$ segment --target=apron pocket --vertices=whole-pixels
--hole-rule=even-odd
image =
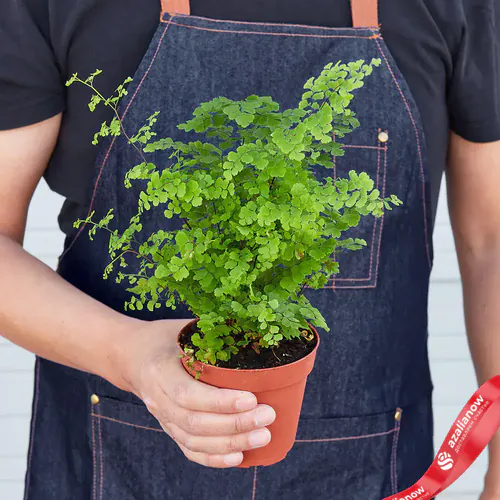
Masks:
[[[324,288],[345,289],[357,289],[376,288],[379,270],[381,243],[384,221],[384,217],[378,218],[371,216],[366,216],[361,218],[357,227],[349,229],[342,238],[362,239],[366,241],[367,247],[357,251],[343,251],[333,256],[339,261],[340,273],[331,278]],[[349,178],[349,171],[354,170],[358,172],[364,171],[369,174],[382,197],[386,197],[387,189],[388,145],[377,139],[377,130],[356,130],[352,135],[357,142],[344,145],[344,156],[335,157],[335,171],[322,167],[315,167],[315,175],[319,181],[326,177]]]
[[[92,405],[91,438],[90,444],[93,454],[93,477],[92,500],[171,500],[240,499],[251,498],[253,483],[253,471],[249,469],[232,469],[226,470],[210,469],[193,463],[188,460],[173,441],[163,430],[158,422],[145,406],[104,397],[100,397],[98,403]]]
[[[396,411],[362,417],[317,419],[302,419],[299,425],[296,443],[285,461],[268,468],[259,468],[256,472],[256,491],[255,500],[275,500],[317,498],[360,500],[378,500],[397,492],[397,444],[399,436],[400,423],[395,417]]]
[[[352,418],[305,419],[300,420],[296,443],[284,461],[273,466],[248,469],[211,469],[200,466],[189,461],[143,405],[102,397],[92,406],[91,443],[93,454],[93,477],[92,500],[166,500],[170,499],[195,500],[223,499],[228,500],[282,500],[314,498],[347,498],[351,500],[378,500],[397,492],[396,464],[400,422],[395,419],[395,412]]]

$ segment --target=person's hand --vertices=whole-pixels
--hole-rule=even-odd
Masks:
[[[188,459],[205,466],[217,468],[227,468],[239,465],[243,459],[243,451],[267,445],[271,439],[270,431],[265,427],[275,420],[276,414],[271,407],[257,404],[256,398],[252,393],[215,388],[196,380],[188,374],[182,366],[176,341],[178,332],[191,320],[165,320],[146,323],[140,330],[126,337],[120,362],[127,387],[122,387],[142,399],[151,413],[155,416],[167,434],[175,440]]]

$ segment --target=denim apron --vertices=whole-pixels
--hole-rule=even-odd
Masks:
[[[280,24],[224,21],[190,16],[188,0],[166,0],[156,34],[120,107],[125,129],[134,133],[155,110],[162,110],[156,129],[159,136],[192,141],[196,136],[179,131],[175,125],[188,119],[199,103],[221,96],[239,100],[253,94],[272,96],[284,109],[298,105],[304,82],[330,62],[380,58],[383,62],[356,93],[352,106],[362,125],[345,139],[345,156],[336,159],[334,176],[343,177],[352,169],[368,172],[383,195],[396,194],[405,204],[377,219],[367,216],[351,234],[368,241],[365,250],[339,255],[341,273],[321,290],[306,289],[305,294],[324,316],[332,331],[320,331],[322,341],[315,369],[309,378],[296,443],[286,460],[274,466],[244,469],[214,470],[189,462],[137,397],[116,388],[103,379],[38,358],[25,500],[233,500],[284,500],[314,498],[360,500],[378,500],[412,485],[428,467],[433,459],[431,389],[427,349],[427,299],[432,257],[428,167],[422,126],[415,101],[378,29],[377,0],[352,0],[353,28],[330,28]],[[123,230],[136,209],[142,180],[125,190],[124,174],[139,161],[134,151],[121,137],[100,145],[95,178],[83,216],[94,209],[98,217],[115,208],[115,228]],[[91,243],[85,230],[75,230],[66,241],[58,272],[76,287],[120,312],[130,295],[112,279],[104,281],[101,276],[108,262],[107,235],[100,231]],[[179,229],[180,221],[167,221],[160,211],[145,212],[142,235],[160,228]],[[145,320],[192,317],[185,304],[175,309],[132,313]],[[151,158],[158,165],[168,163],[160,151]],[[317,178],[333,175],[331,170],[317,168]]]

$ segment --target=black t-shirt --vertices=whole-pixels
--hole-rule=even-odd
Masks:
[[[81,86],[64,87],[64,83],[74,71],[85,77],[97,68],[105,70],[95,84],[105,94],[110,94],[125,78],[134,74],[158,25],[161,0],[0,0],[0,129],[10,129],[37,122],[65,111],[58,144],[45,175],[50,187],[67,198],[60,220],[63,231],[69,231],[79,206],[85,203],[89,184],[93,177],[96,149],[91,143],[93,135],[100,127],[100,123],[109,118],[109,111],[102,107],[92,114],[86,107],[91,92]],[[434,214],[445,162],[450,128],[466,139],[475,142],[488,142],[500,139],[500,0],[380,0],[380,19],[383,35],[415,98],[421,114],[429,152]],[[231,20],[293,23],[335,27],[352,26],[349,0],[191,0],[192,15]]]

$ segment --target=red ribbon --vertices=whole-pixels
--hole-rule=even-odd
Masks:
[[[416,484],[400,493],[385,498],[384,500],[423,500],[430,499],[441,493],[459,478],[473,463],[492,439],[498,430],[500,422],[500,376],[496,376],[481,386],[467,403],[454,423],[430,468]]]

